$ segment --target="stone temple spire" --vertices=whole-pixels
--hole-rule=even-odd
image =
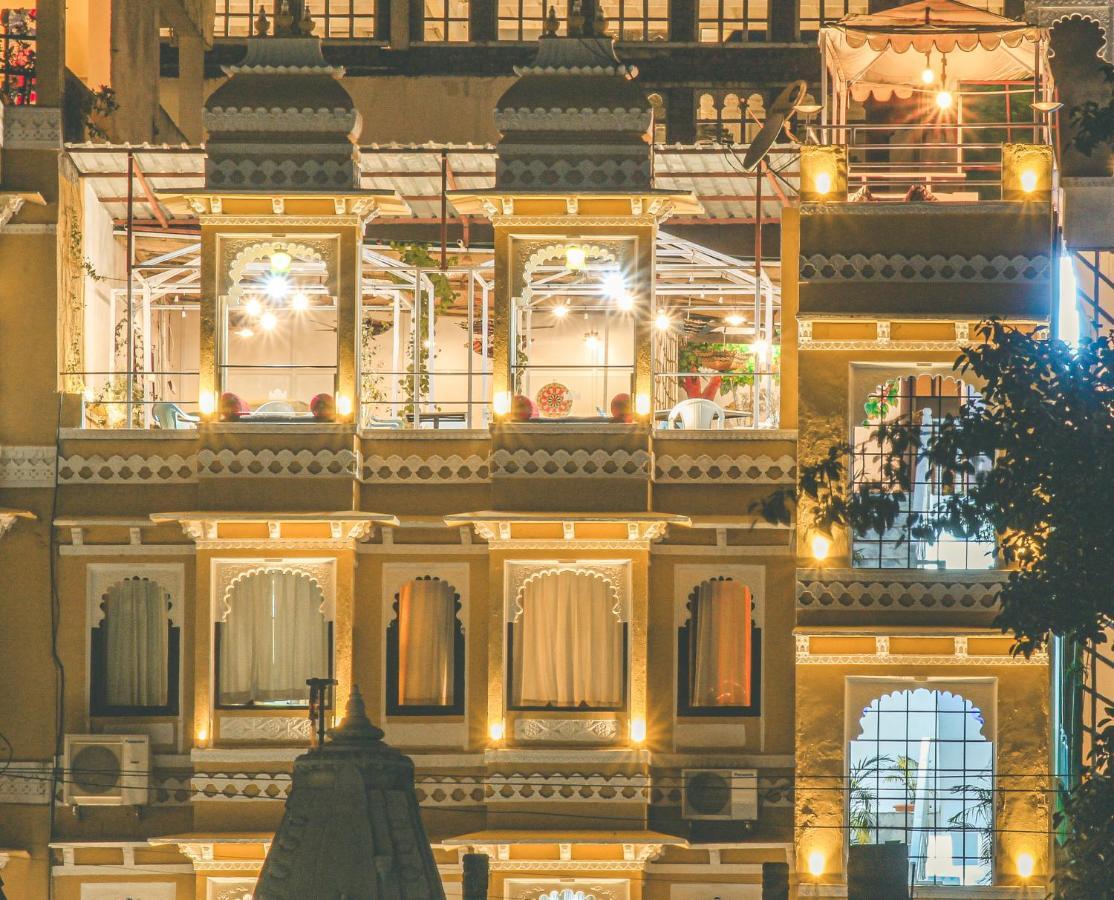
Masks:
[[[445,894],[421,819],[415,789],[412,760],[382,742],[383,732],[368,720],[358,687],[353,687],[343,722],[329,733],[325,744],[295,759],[292,789],[283,818],[263,867],[254,897],[259,900],[443,900]]]
[[[605,27],[598,15],[591,23],[570,19],[569,29],[575,36],[557,37],[557,18],[551,9],[534,63],[514,69],[519,78],[498,101],[494,121],[503,135],[497,149],[496,189],[522,191],[628,192],[650,190],[652,177],[652,148],[649,135],[653,112],[643,92],[634,83],[638,69],[624,64],[615,55],[614,40],[600,33]]]
[[[359,188],[358,138],[363,123],[350,95],[340,82],[345,69],[330,65],[323,57],[320,38],[313,37],[314,23],[305,4],[273,3],[274,12],[271,21],[262,12],[242,62],[223,68],[229,79],[208,98],[203,114],[207,137],[206,187],[207,191],[316,192],[354,191]]]

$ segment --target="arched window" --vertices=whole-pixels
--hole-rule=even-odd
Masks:
[[[863,412],[853,428],[852,482],[854,489],[873,493],[893,492],[899,489],[899,477],[893,474],[893,465],[908,479],[910,490],[904,492],[902,518],[887,532],[870,531],[854,536],[854,557],[856,566],[886,568],[988,568],[994,564],[994,534],[964,534],[953,529],[934,537],[927,532],[942,517],[947,496],[965,491],[991,464],[985,457],[974,460],[972,474],[957,478],[930,463],[923,453],[948,417],[955,417],[980,399],[977,390],[954,376],[927,372],[897,375],[879,382],[865,369],[863,385],[870,385],[860,395],[856,404]],[[892,446],[885,446],[877,433],[883,425],[919,429],[921,439],[904,450],[897,460]]]
[[[217,627],[217,695],[219,704],[224,706],[277,705],[304,705],[308,700],[307,678],[331,676],[331,624],[325,617],[325,599],[318,585],[306,573],[265,569],[237,578],[229,589],[224,617]]]
[[[517,601],[519,612],[509,626],[509,635],[512,705],[516,708],[571,708],[620,709],[625,701],[626,626],[619,600],[609,581],[597,573],[585,570],[564,569],[539,573],[525,581]]]
[[[678,714],[682,716],[754,716],[760,714],[761,630],[754,622],[753,612],[754,604],[751,591],[740,582],[723,577],[702,581],[688,597],[688,620],[678,629]]]
[[[981,710],[960,694],[938,689],[900,689],[873,700],[862,712],[856,736],[850,741],[848,761],[848,821],[851,844],[871,844],[899,841],[907,844],[917,883],[972,885],[991,883],[994,839],[993,745],[985,733],[985,721]]]
[[[463,631],[458,617],[460,598],[453,586],[438,578],[422,577],[405,583],[394,598],[394,616],[387,629],[387,714],[396,715],[462,714],[464,710],[465,649]]]
[[[175,715],[178,711],[178,676],[180,649],[180,633],[170,620],[171,595],[155,581],[142,577],[126,578],[111,586],[101,599],[102,620],[93,631],[91,643],[91,706],[93,715]]]

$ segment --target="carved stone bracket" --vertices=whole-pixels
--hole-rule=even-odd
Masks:
[[[616,742],[620,736],[620,723],[614,719],[516,719],[514,730],[516,739],[523,741],[554,741],[601,744]]]

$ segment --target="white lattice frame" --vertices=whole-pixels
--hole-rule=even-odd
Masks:
[[[522,600],[527,584],[541,577],[566,572],[588,575],[604,581],[613,600],[612,612],[620,622],[629,623],[631,611],[631,562],[625,560],[528,561],[513,560],[505,563],[506,604],[505,613],[507,623],[516,623],[523,612]]]
[[[264,572],[280,572],[304,575],[314,583],[322,595],[322,601],[319,610],[328,622],[335,621],[336,603],[336,559],[328,557],[313,558],[253,559],[213,559],[211,563],[212,609],[213,623],[225,621],[230,610],[229,595],[235,583],[251,575]]]
[[[170,602],[169,617],[172,624],[181,629],[184,621],[184,566],[180,564],[97,563],[86,566],[87,596],[87,629],[91,631],[103,621],[104,613],[101,603],[108,591],[115,585],[129,578],[143,578],[157,583],[165,592]]]
[[[412,580],[425,577],[436,578],[449,585],[459,597],[460,608],[456,615],[463,633],[467,635],[469,618],[471,566],[467,562],[451,563],[434,563],[415,561],[402,563],[387,563],[383,564],[381,601],[382,625],[380,632],[380,657],[386,666],[386,637],[387,627],[396,617],[393,607],[395,597],[406,583]],[[386,677],[381,678],[383,709],[386,710]],[[469,684],[468,655],[465,651],[465,687]],[[465,689],[466,717],[469,692]]]

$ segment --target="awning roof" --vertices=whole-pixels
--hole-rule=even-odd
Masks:
[[[68,154],[109,217],[119,224],[127,219],[127,163],[129,151],[134,155],[136,170],[133,187],[133,219],[143,227],[184,228],[196,226],[195,215],[182,203],[167,203],[161,196],[188,193],[203,189],[205,152],[201,147],[172,146],[79,144],[67,146]],[[443,153],[447,164],[446,188],[450,191],[488,190],[494,186],[496,153],[491,146],[431,145],[414,146],[376,145],[361,147],[362,189],[395,190],[410,206],[412,215],[377,219],[377,223],[432,223],[440,220]],[[657,145],[654,149],[655,185],[658,189],[694,192],[707,212],[698,221],[746,222],[755,217],[756,174],[742,172],[743,147],[676,145]],[[763,217],[766,222],[780,219],[781,207],[796,194],[799,181],[796,149],[782,145],[766,157],[770,168],[763,181]],[[449,204],[450,219],[460,218]]]
[[[918,0],[903,6],[876,13],[849,16],[822,29],[821,42],[827,65],[851,90],[852,98],[862,101],[871,95],[883,101],[895,94],[904,98],[923,88],[919,77],[927,62],[939,75],[942,70],[942,57],[946,55],[947,88],[963,81],[1010,81],[1031,79],[1037,59],[1033,48],[1042,39],[1042,31],[1023,22],[1004,17],[952,0]]]

